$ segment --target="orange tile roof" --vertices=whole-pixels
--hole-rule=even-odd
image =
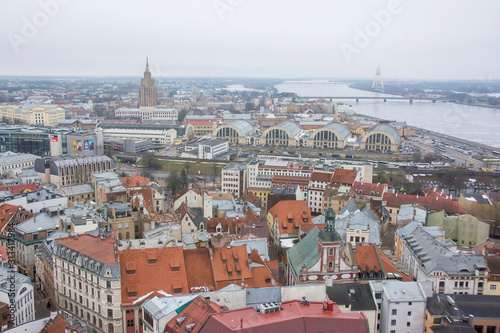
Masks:
[[[274,175],[272,179],[272,184],[278,182],[280,183],[287,182],[295,184],[305,184],[307,185],[310,179],[310,177],[291,176],[281,175]]]
[[[359,269],[366,272],[372,272],[370,271],[378,272],[382,269],[382,265],[378,258],[376,246],[374,245],[366,245],[356,244],[356,250],[353,254],[354,259]]]
[[[102,239],[98,236],[94,236],[89,234],[81,234],[76,237],[72,236],[57,239],[56,242],[61,245],[85,255],[93,259],[108,265],[117,265],[118,263],[117,256],[115,256],[115,245],[117,237],[117,232],[113,232],[109,237]]]
[[[143,199],[143,204],[150,214],[155,214],[155,211],[153,201],[153,191],[155,191],[151,188],[146,188],[142,189],[136,190],[131,190],[130,193],[131,198],[135,195],[142,195]],[[134,202],[132,202],[132,206],[135,207]]]
[[[13,225],[18,223],[23,222],[28,219],[29,219],[37,214],[26,211],[21,205],[12,205],[7,203],[3,203],[0,207],[0,233],[6,228],[11,220]],[[19,215],[18,217],[18,213],[20,213]]]
[[[148,185],[149,184],[149,180],[147,178],[143,177],[138,174],[136,174],[130,177],[125,177],[121,178],[122,182],[129,187],[143,187]]]
[[[186,326],[194,324],[194,328],[193,332],[196,332],[197,330],[211,314],[218,313],[220,312],[220,306],[213,302],[211,302],[209,297],[205,298],[202,296],[198,296],[183,310],[166,324],[163,332],[170,333],[178,333],[190,332]]]
[[[164,248],[157,248],[130,250],[124,250],[119,253],[121,283],[122,305],[133,304],[137,299],[154,291],[163,291],[170,294],[181,294],[189,293],[186,273],[183,252],[181,247],[166,247]],[[179,291],[173,289],[180,289]]]
[[[54,319],[48,321],[40,332],[41,333],[58,333],[65,332],[66,328],[70,328],[69,332],[73,332],[74,328],[68,323],[58,314]]]
[[[0,247],[0,262],[4,261],[8,261],[8,255],[4,247]]]
[[[402,277],[402,281],[405,282],[409,282],[414,280],[408,276],[397,269],[389,257],[380,251],[379,250],[380,257],[383,264],[384,269],[386,273],[396,273],[401,275]]]
[[[275,220],[277,217],[277,222],[279,225],[279,233],[299,233],[299,226],[306,224],[312,224],[311,219],[311,211],[307,206],[307,202],[304,200],[296,200],[298,201],[290,200],[285,200],[279,202],[268,211],[273,217]],[[303,222],[305,218],[309,222]]]
[[[207,248],[199,248],[197,249],[191,249],[183,251],[189,292],[194,292],[210,290],[215,290],[215,280],[210,255],[210,250]]]
[[[265,266],[253,267],[252,266],[253,282],[253,286],[262,288],[269,287],[280,286],[279,282],[275,279],[267,265],[263,265]],[[274,285],[273,283],[274,280]]]
[[[325,172],[317,171],[313,171],[310,178],[311,181],[328,182],[328,183],[331,182],[332,176],[333,176],[331,172]]]
[[[381,196],[383,192],[387,191],[388,185],[386,184],[380,184],[361,182],[354,182],[354,184],[352,188],[352,191],[356,194],[377,196],[379,197]]]
[[[216,218],[207,218],[206,221],[206,231],[210,233],[216,233],[217,231],[217,226],[220,224],[222,228],[222,232],[232,234],[236,234],[236,224],[241,221],[243,222],[246,219],[242,218],[238,218],[218,217]]]
[[[230,193],[219,193],[209,192],[208,195],[212,197],[214,199],[222,199],[231,200],[233,197],[234,196]]]
[[[355,181],[357,173],[357,170],[352,170],[335,168],[334,171],[332,179],[332,183],[348,185],[353,185]]]
[[[232,283],[239,285],[243,283],[249,288],[253,288],[252,276],[252,272],[248,265],[248,256],[245,245],[240,246],[232,246],[217,248],[213,248],[213,268],[217,286],[216,289],[218,290]]]

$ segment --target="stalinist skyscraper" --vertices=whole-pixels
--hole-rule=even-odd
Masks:
[[[144,72],[144,77],[145,78],[141,79],[141,84],[139,90],[139,107],[157,107],[157,88],[154,81],[151,76],[151,71],[150,73],[148,62],[148,58],[146,58],[146,68]]]

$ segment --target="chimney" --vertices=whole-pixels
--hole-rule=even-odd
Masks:
[[[328,300],[327,305],[328,311],[329,311],[333,312],[334,306],[334,302],[332,300]]]
[[[204,303],[205,305],[209,305],[210,303],[210,297],[205,297],[204,299]]]
[[[240,328],[243,329],[243,318],[240,318]]]

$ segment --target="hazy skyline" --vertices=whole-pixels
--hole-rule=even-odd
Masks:
[[[437,2],[406,0],[379,1],[213,0],[169,1],[137,0],[123,1],[39,0],[35,1],[1,1],[0,6],[0,30],[1,34],[0,75],[111,76],[141,76],[148,55],[153,76],[200,76],[271,77],[370,78],[375,74],[376,66],[380,65],[384,79],[498,79],[500,75],[500,43],[495,35],[500,29],[500,2],[442,1]]]

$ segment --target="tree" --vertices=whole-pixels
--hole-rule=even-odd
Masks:
[[[188,184],[188,177],[185,171],[186,170],[182,170],[180,175],[180,179],[182,187],[186,187]]]
[[[183,108],[183,110],[182,108],[178,115],[178,123],[181,124],[182,124],[183,121],[188,112],[188,110]]]
[[[251,111],[255,109],[255,106],[253,102],[248,102],[246,103],[245,104],[245,111]]]
[[[178,173],[174,171],[173,170],[170,174],[170,176],[166,179],[167,187],[167,193],[169,190],[172,194],[173,196],[180,188],[181,190],[181,181],[180,177]]]

